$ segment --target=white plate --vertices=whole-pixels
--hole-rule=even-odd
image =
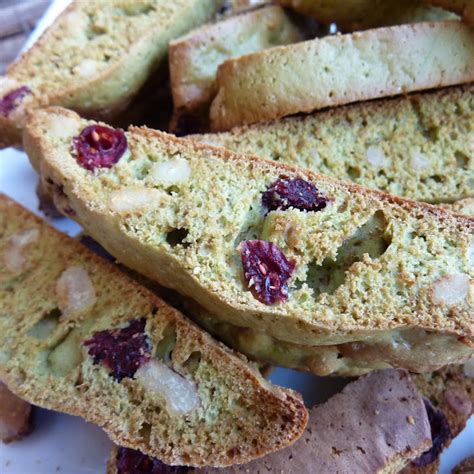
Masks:
[[[8,445],[0,445],[0,474],[47,474],[59,472],[69,474],[99,474],[104,473],[111,444],[106,435],[98,428],[78,418],[37,409],[36,428],[33,434],[25,440]],[[0,151],[0,191],[8,195],[37,214],[38,203],[35,193],[37,178],[27,159],[25,154],[12,149]],[[276,369],[270,378],[273,382],[292,388],[302,393],[308,406],[324,401],[341,386],[341,381],[321,378],[284,369]],[[474,416],[465,429],[442,455],[440,473],[448,474],[455,465],[468,456],[474,454]],[[39,26],[41,30],[54,19],[69,1],[61,0],[55,2]],[[55,226],[73,236],[79,231],[79,226],[68,219],[63,218],[52,221]],[[39,32],[35,32],[33,38],[37,38]]]

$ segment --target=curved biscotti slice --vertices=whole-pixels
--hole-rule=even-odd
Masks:
[[[474,30],[456,20],[439,22],[425,22],[370,30],[344,35],[330,36],[292,45],[273,48],[228,60],[219,67],[217,77],[217,94],[212,103],[210,111],[211,130],[216,131],[228,130],[233,127],[348,103],[400,94],[408,92],[470,82],[474,80]]]
[[[307,414],[301,398],[291,391],[273,386],[243,360],[187,320],[182,315],[75,240],[61,234],[4,196],[0,196],[0,376],[16,394],[36,405],[80,416],[101,426],[114,441],[157,457],[170,464],[207,465],[223,466],[252,459],[281,448],[295,441],[304,430]]]
[[[462,198],[474,196],[474,86],[466,85],[377,101],[358,103],[318,112],[302,117],[290,117],[282,120],[236,128],[229,132],[190,136],[190,138],[213,145],[221,146],[240,153],[253,154],[285,164],[301,167],[397,195],[432,203],[457,201]]]
[[[0,146],[21,145],[21,133],[26,109],[47,105],[60,105],[72,108],[88,116],[110,118],[123,109],[144,83],[148,76],[161,64],[166,63],[168,42],[205,21],[217,10],[220,4],[217,0],[177,0],[172,2],[161,0],[76,0],[59,17],[34,46],[9,68],[6,76],[0,79]]]
[[[154,130],[133,128],[126,133],[80,119],[77,114],[56,107],[33,114],[25,130],[25,148],[60,210],[82,224],[83,228],[123,264],[156,281],[196,300],[212,314],[232,324],[263,330],[282,340],[311,345],[327,345],[361,341],[390,346],[397,337],[416,339],[424,334],[432,341],[424,350],[441,344],[443,348],[432,358],[441,364],[465,360],[474,350],[473,316],[473,256],[474,218],[449,213],[443,209],[398,198],[314,173],[178,138]]]
[[[335,22],[341,31],[350,31],[385,26],[389,26],[421,21],[434,21],[447,19],[456,16],[439,8],[428,6],[420,0],[332,0],[328,2],[324,0],[277,0],[280,5],[293,8],[297,11],[310,16],[321,22],[328,24]]]
[[[311,409],[310,418],[305,435],[291,447],[248,464],[222,469],[203,468],[193,472],[197,474],[219,474],[242,473],[264,474],[269,472],[283,474],[314,474],[351,473],[355,474],[378,473],[396,473],[410,461],[431,446],[430,427],[427,414],[421,395],[407,373],[401,370],[386,370],[374,372],[349,384],[339,393],[330,398],[327,402]],[[122,448],[113,448],[108,466],[108,474],[125,474],[144,461],[145,457],[139,453]]]
[[[298,29],[281,7],[275,6],[268,6],[253,11],[232,17],[218,23],[204,26],[170,42],[169,47],[169,57],[170,77],[174,108],[173,129],[181,129],[183,123],[188,121],[190,116],[208,115],[208,107],[216,92],[215,78],[218,66],[228,58],[257,51],[274,46],[298,42],[303,39]]]
[[[446,9],[454,12],[462,16],[463,20],[469,25],[474,26],[474,3],[470,0],[425,0],[426,2]]]

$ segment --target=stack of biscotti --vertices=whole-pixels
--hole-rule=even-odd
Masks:
[[[307,169],[407,198],[434,203],[447,203],[474,196],[474,85],[466,85],[366,103],[358,103],[315,113],[304,117],[292,117],[281,120],[234,129],[229,132],[193,136],[189,138],[243,153],[257,155],[263,158]]]
[[[198,473],[212,474],[242,472],[262,473],[267,472],[313,474],[316,465],[318,473],[349,472],[355,474],[399,472],[401,468],[404,474],[422,474],[436,473],[439,465],[439,456],[442,450],[462,429],[472,411],[474,400],[474,378],[464,378],[461,366],[452,366],[434,373],[409,377],[405,371],[391,369],[376,371],[347,385],[344,390],[310,412],[310,418],[305,435],[291,447],[248,464],[224,469],[199,469]],[[163,467],[158,460],[148,458],[138,452],[124,448],[113,448],[108,465],[108,474],[124,474],[147,465]]]
[[[212,131],[222,131],[240,125],[275,119],[296,113],[309,112],[319,109],[426,89],[472,82],[474,78],[474,31],[457,20],[436,22],[425,22],[368,30],[345,35],[329,36],[287,46],[280,46],[228,60],[219,67],[217,75],[217,94],[212,103],[210,111],[210,123]]]
[[[190,129],[194,131],[208,129],[208,121],[209,105],[216,92],[215,77],[218,66],[227,59],[274,46],[298,42],[303,39],[299,29],[281,7],[270,5],[214,24],[206,25],[170,42],[169,47],[169,63],[174,109],[174,116],[170,129],[176,133],[185,134]]]
[[[80,416],[101,426],[115,442],[157,457],[170,464],[224,466],[248,461],[291,444],[302,434],[307,420],[307,413],[301,398],[290,390],[281,389],[264,380],[257,370],[246,364],[246,360],[218,343],[175,310],[75,240],[60,233],[3,195],[0,199],[0,347],[0,376],[15,394],[36,405]]]
[[[442,209],[402,199],[309,172],[177,138],[154,130],[131,128],[128,133],[81,119],[76,113],[54,108],[36,112],[27,123],[24,146],[60,211],[71,217],[122,263],[163,285],[194,299],[211,314],[225,323],[262,331],[279,340],[318,347],[329,352],[319,373],[364,373],[375,368],[406,367],[416,372],[431,371],[449,363],[463,362],[473,354],[473,272],[474,218],[450,213]]]
[[[168,41],[185,33],[192,28],[204,22],[218,10],[220,2],[216,0],[178,0],[171,2],[160,0],[135,1],[131,0],[75,0],[58,18],[37,43],[9,68],[6,76],[0,79],[0,146],[19,145],[26,111],[38,107],[53,104],[69,107],[89,116],[113,118],[119,111],[124,109],[153,71],[166,62]]]

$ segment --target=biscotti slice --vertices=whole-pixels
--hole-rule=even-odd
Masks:
[[[148,76],[159,66],[166,63],[168,42],[202,23],[217,11],[220,5],[219,0],[177,0],[172,2],[160,0],[75,0],[58,18],[37,43],[9,68],[6,76],[0,79],[0,146],[21,145],[21,134],[26,110],[50,104],[70,107],[88,116],[110,118],[123,109],[144,83]]]
[[[474,218],[453,214],[439,208],[402,199],[306,171],[204,145],[149,129],[130,128],[128,133],[81,119],[77,114],[57,107],[35,112],[27,123],[24,146],[60,211],[82,224],[85,230],[121,262],[145,276],[190,297],[225,322],[261,330],[281,340],[310,345],[330,345],[361,341],[370,344],[370,348],[353,344],[352,353],[386,352],[387,348],[404,351],[424,340],[419,348],[440,366],[463,361],[474,352],[473,248]],[[68,132],[57,133],[58,125],[68,122]]]
[[[439,22],[427,22],[376,29],[344,35],[330,36],[292,45],[273,48],[228,60],[219,67],[217,77],[217,94],[212,103],[210,111],[211,129],[215,131],[228,130],[235,126],[270,120],[301,112],[310,112],[317,109],[426,89],[470,82],[474,80],[474,30],[456,20]]]
[[[474,2],[471,0],[425,0],[426,2],[452,11],[462,16],[463,20],[469,25],[474,26]]]
[[[179,130],[191,120],[201,120],[205,123],[199,128],[204,129],[206,120],[199,118],[208,116],[208,107],[216,92],[215,78],[218,66],[228,58],[257,51],[274,46],[298,42],[303,39],[299,30],[282,8],[277,6],[268,6],[213,24],[204,26],[176,40],[170,42],[169,49],[169,58],[170,76],[174,108],[175,108],[171,130]]]
[[[468,197],[474,197],[474,85],[467,85],[442,89],[434,92],[428,92],[370,102],[357,103],[311,114],[303,117],[291,117],[277,121],[237,128],[224,133],[190,136],[190,138],[245,154],[253,154],[285,164],[301,167],[397,195],[433,203],[451,202]]]
[[[349,384],[339,393],[330,398],[327,402],[312,409],[306,431],[302,438],[289,448],[248,464],[222,469],[203,468],[193,472],[197,474],[219,474],[242,473],[263,474],[268,472],[286,474],[329,474],[338,473],[367,474],[396,472],[431,446],[430,425],[422,397],[406,372],[401,370],[386,370],[374,372]],[[138,452],[122,448],[113,448],[108,467],[108,474],[129,474],[148,461],[158,467],[157,461],[145,457]]]
[[[293,8],[297,11],[310,16],[323,23],[336,23],[339,30],[344,32],[384,26],[389,26],[422,21],[434,21],[443,20],[455,17],[456,16],[440,8],[431,7],[419,0],[333,0],[329,2],[325,0],[277,0],[280,5]]]
[[[30,404],[13,394],[4,383],[0,381],[0,442],[7,443],[19,440],[30,434],[33,428],[33,408]]]
[[[474,411],[474,358],[463,366],[449,366],[441,370],[432,373],[416,375],[412,375],[413,381],[422,395],[432,405],[427,407],[430,420],[433,445],[431,449],[420,457],[412,462],[403,470],[403,474],[437,474],[439,466],[439,456],[443,450],[449,446],[451,442],[465,427],[467,422]]]
[[[292,443],[303,433],[308,414],[300,397],[291,391],[273,386],[242,358],[218,343],[161,300],[75,240],[60,233],[6,197],[0,196],[0,376],[15,394],[36,405],[82,417],[101,426],[115,442],[144,452],[171,464],[226,466],[238,462],[244,462]]]

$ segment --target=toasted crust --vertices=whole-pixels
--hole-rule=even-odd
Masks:
[[[170,464],[207,465],[223,466],[252,459],[294,442],[303,432],[308,415],[300,397],[292,391],[271,386],[259,373],[223,345],[219,344],[176,311],[100,257],[96,256],[77,241],[60,233],[3,195],[0,195],[0,303],[2,313],[10,315],[0,319],[0,376],[17,395],[39,406],[80,416],[103,427],[113,441],[157,457]],[[197,388],[200,406],[185,414],[174,414],[160,396],[131,377],[116,382],[102,363],[95,364],[82,343],[97,331],[126,326],[129,321],[146,318],[146,334],[156,348],[169,327],[174,328],[176,341],[168,365]],[[53,320],[52,311],[60,305],[56,281],[65,270],[78,266],[86,271],[97,296],[92,308]],[[24,266],[13,275],[5,260],[12,251],[10,247],[21,231],[36,232],[36,239],[21,249]],[[198,362],[193,365],[186,364],[190,357]]]
[[[32,432],[33,426],[33,408],[30,404],[13,394],[4,383],[0,381],[0,441],[4,443],[8,443],[20,440]]]
[[[277,47],[226,61],[219,68],[217,76],[218,91],[210,110],[211,130],[224,131],[236,126],[274,119],[301,112],[310,112],[317,109],[414,91],[470,82],[474,80],[474,31],[457,20],[432,23],[428,22],[382,28],[344,35],[326,37],[293,45]]]
[[[310,115],[293,117],[271,122],[236,128],[230,131],[216,134],[192,135],[187,138],[226,148],[242,154],[253,154],[282,163],[307,169],[389,193],[431,203],[450,202],[474,196],[474,146],[474,86],[471,84],[387,99],[358,103],[316,112]]]
[[[60,105],[72,108],[86,116],[111,119],[124,109],[146,80],[167,58],[168,41],[184,33],[205,21],[217,11],[218,5],[214,0],[190,0],[138,2],[115,0],[110,0],[105,4],[98,0],[75,0],[58,18],[33,47],[7,69],[7,78],[30,87],[33,96],[22,107],[31,108],[47,105]],[[21,145],[20,132],[23,123],[16,115],[0,118],[0,146]]]
[[[62,203],[63,212],[72,211],[72,217],[121,262],[165,286],[174,288],[196,300],[212,314],[234,324],[265,330],[277,338],[302,344],[321,345],[368,340],[382,344],[397,331],[425,330],[450,350],[441,351],[436,359],[441,365],[464,360],[473,352],[474,336],[471,285],[470,246],[474,231],[474,218],[455,215],[436,207],[403,199],[313,173],[177,138],[157,131],[133,128],[128,131],[129,150],[116,167],[93,174],[82,168],[70,153],[70,141],[87,123],[71,112],[59,108],[37,112],[29,121],[25,136],[25,147],[32,161],[40,171],[43,181]],[[291,297],[283,304],[268,306],[259,302],[245,286],[237,247],[242,229],[248,227],[249,209],[256,209],[260,220],[261,193],[281,175],[290,178],[298,177],[312,182],[329,200],[324,212],[306,213],[295,210],[269,213],[262,224],[264,234],[258,237],[277,243],[288,258],[295,260],[297,269],[305,270],[307,264],[321,265],[325,259],[335,259],[340,246],[372,219],[378,220],[391,244],[380,257],[362,258],[360,264],[351,265],[343,283],[334,291],[324,290],[320,297],[312,293],[313,284],[304,273],[300,275],[302,286],[298,289],[295,278],[290,286]],[[111,201],[125,189],[147,190],[151,182],[158,199],[149,201],[145,221],[139,208],[126,212],[116,209]],[[175,183],[178,194],[160,194],[169,187],[154,178],[155,163],[174,163],[176,155],[189,174],[183,183]],[[432,296],[435,290],[449,288],[451,274],[463,284],[456,303],[443,303]],[[66,116],[76,125],[65,137],[49,133],[56,121],[63,122]],[[184,245],[172,245],[167,242],[168,233],[179,228],[188,230]],[[199,251],[201,243],[220,237],[216,249]],[[284,235],[287,223],[295,229],[288,241]],[[424,243],[425,238],[438,250],[433,256]],[[313,227],[319,231],[313,235],[307,231]],[[370,287],[362,283],[368,280],[372,282]]]

